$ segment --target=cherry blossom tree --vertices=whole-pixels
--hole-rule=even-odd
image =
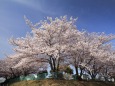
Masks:
[[[37,25],[32,25],[28,19],[26,19],[27,24],[29,24],[29,25],[32,29],[32,35],[28,35],[24,38],[13,39],[13,37],[10,41],[10,43],[16,46],[14,50],[17,52],[22,53],[27,55],[38,56],[36,55],[43,54],[45,58],[39,57],[40,60],[44,62],[48,62],[50,65],[52,71],[55,72],[59,70],[59,68],[60,64],[64,62],[64,57],[63,59],[64,55],[63,54],[66,50],[65,51],[66,47],[66,46],[68,42],[66,41],[68,41],[70,36],[70,32],[72,32],[76,31],[76,29],[74,25],[73,26],[75,19],[70,18],[69,22],[65,16],[63,17],[59,18],[61,19],[55,18],[55,20],[51,20],[53,19],[49,17],[46,19],[49,19],[42,22]],[[39,26],[38,28],[36,27]]]
[[[104,61],[112,55],[111,50],[112,52],[111,48],[112,50],[111,46],[109,47],[110,46],[106,43],[108,42],[113,39],[114,39],[115,36],[113,35],[108,35],[108,36],[103,33],[88,33],[84,31],[83,33],[82,31],[83,34],[79,36],[76,36],[76,40],[73,41],[75,42],[71,42],[73,43],[69,45],[68,50],[69,55],[70,53],[69,58],[70,65],[71,64],[75,67],[76,73],[76,74],[80,79],[83,74],[83,72],[89,71],[88,72],[91,76],[93,80],[99,72],[103,66],[101,66],[105,64],[101,61],[103,60]],[[100,62],[99,66],[98,63],[98,62]],[[81,71],[80,72],[80,73],[77,72]]]
[[[41,21],[38,23],[34,24],[29,20],[25,17],[24,17],[26,22],[32,30],[32,32],[31,33],[27,33],[25,37],[19,38],[12,38],[11,37],[10,42],[14,47],[14,51],[20,55],[16,59],[17,61],[13,61],[15,62],[19,61],[18,62],[18,64],[12,67],[17,68],[26,68],[28,64],[32,66],[41,67],[43,67],[48,64],[50,65],[51,71],[56,72],[58,72],[63,65],[69,66],[67,65],[72,65],[75,67],[76,71],[76,75],[81,78],[81,77],[85,71],[86,72],[92,77],[93,80],[97,75],[97,74],[102,73],[103,68],[104,68],[108,67],[107,63],[109,58],[113,58],[114,56],[114,51],[111,44],[108,42],[114,39],[115,39],[115,35],[109,34],[111,35],[107,35],[104,33],[94,33],[96,32],[88,33],[87,31],[83,30],[84,31],[79,31],[75,25],[75,21],[77,20],[72,18],[72,17],[68,20],[66,16],[54,19],[54,20],[50,17],[47,18],[47,20]],[[23,66],[25,62],[25,64],[27,65]]]
[[[15,78],[20,76],[23,75],[25,76],[32,73],[39,73],[39,72],[47,69],[47,65],[42,63],[39,63],[38,59],[37,58],[29,57],[24,57],[27,56],[19,53],[15,53],[15,54],[7,56],[8,57],[2,60],[0,60],[0,65],[1,63],[0,70],[0,76],[6,78],[6,80],[11,78]]]

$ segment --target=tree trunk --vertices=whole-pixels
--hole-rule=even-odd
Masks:
[[[82,79],[78,72],[78,67],[75,67],[76,75],[77,80],[81,81]]]
[[[96,77],[93,73],[91,76],[92,80],[95,80]]]
[[[78,75],[78,67],[75,67],[76,75],[77,77]]]
[[[54,71],[52,62],[52,58],[51,56],[49,62],[51,70],[53,71],[53,69]]]
[[[80,69],[80,77],[82,77],[83,73],[83,69],[81,67]]]
[[[53,72],[56,72],[56,67],[55,60],[56,59],[52,58],[53,64]]]

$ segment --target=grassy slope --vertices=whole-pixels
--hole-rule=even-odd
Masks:
[[[47,79],[45,80],[35,80],[27,81],[17,82],[10,85],[11,86],[115,86],[115,83],[113,83],[107,82],[109,83],[103,82],[96,82],[92,81],[94,82],[88,81],[89,82],[85,81],[81,81],[69,80],[51,80]]]

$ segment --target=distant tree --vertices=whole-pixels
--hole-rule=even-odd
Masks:
[[[6,58],[2,60],[0,60],[0,66],[1,64],[0,69],[0,76],[5,78],[8,79],[19,77],[19,76],[24,75],[25,76],[32,73],[37,73],[42,70],[46,70],[47,69],[47,65],[46,65],[42,63],[38,63],[38,59],[37,61],[36,58],[34,58],[30,57],[32,58],[28,57],[28,58],[21,54],[15,53],[17,54],[11,55],[10,55]]]

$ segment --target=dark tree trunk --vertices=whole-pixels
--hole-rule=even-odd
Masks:
[[[78,67],[75,67],[76,75],[77,80],[81,81],[82,79],[78,72]]]
[[[78,67],[75,67],[76,75],[77,77],[78,75]]]

